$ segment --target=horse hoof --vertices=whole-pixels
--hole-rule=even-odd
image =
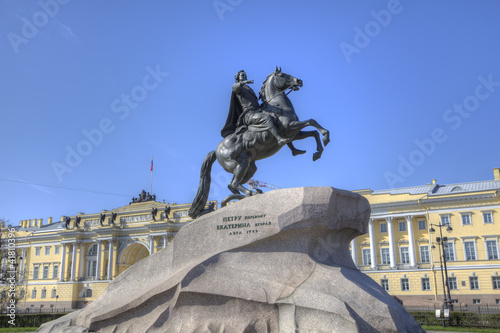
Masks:
[[[327,146],[327,145],[330,141],[329,134],[328,134],[324,136],[323,136],[322,140],[325,147]]]
[[[317,152],[313,154],[313,161],[314,161],[318,160],[321,156],[321,153],[319,152]]]

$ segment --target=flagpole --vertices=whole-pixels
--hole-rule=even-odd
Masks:
[[[150,194],[153,195],[152,189],[153,173],[153,157],[152,155],[151,166],[151,175],[150,190]]]

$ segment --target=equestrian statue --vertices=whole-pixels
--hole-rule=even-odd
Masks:
[[[245,71],[240,71],[236,74],[231,96],[229,112],[226,123],[221,132],[223,139],[214,151],[209,152],[202,164],[199,187],[188,214],[192,218],[197,218],[210,210],[204,210],[207,201],[210,188],[212,166],[216,159],[227,172],[232,173],[233,177],[228,187],[233,194],[224,199],[221,204],[223,206],[231,200],[239,199],[261,193],[260,190],[253,191],[242,186],[252,178],[257,169],[255,161],[267,158],[278,152],[284,145],[288,146],[294,156],[305,153],[305,151],[296,149],[293,145],[293,141],[311,137],[316,138],[317,150],[313,155],[314,161],[321,157],[324,143],[325,147],[330,141],[329,132],[313,119],[299,121],[292,104],[287,95],[291,91],[298,91],[303,85],[303,81],[283,72],[277,66],[275,71],[270,74],[263,83],[258,99],[249,84],[253,84],[254,80],[248,80]],[[311,131],[301,131],[308,126],[314,126],[317,130]],[[260,98],[263,104],[258,104]],[[318,132],[322,133],[322,140]],[[289,89],[288,93],[284,92]]]

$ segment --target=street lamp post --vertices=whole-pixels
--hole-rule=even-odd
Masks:
[[[448,275],[447,270],[446,255],[445,248],[445,244],[448,240],[448,237],[443,237],[442,232],[442,228],[446,226],[446,231],[450,232],[453,230],[450,225],[444,224],[431,224],[429,231],[432,235],[435,231],[435,229],[431,227],[433,226],[439,227],[440,237],[436,237],[436,241],[440,246],[440,262],[442,257],[441,272],[443,283],[444,305],[445,309],[453,310],[453,305],[450,292]],[[444,278],[443,273],[443,266],[444,268],[444,274],[447,278]]]

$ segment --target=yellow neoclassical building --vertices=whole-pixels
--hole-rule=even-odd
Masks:
[[[499,249],[500,227],[500,170],[496,167],[492,180],[457,184],[440,184],[434,180],[427,185],[383,190],[354,190],[369,200],[372,209],[368,233],[353,240],[351,244],[351,255],[358,268],[407,305],[425,305],[442,304],[444,295],[449,292],[445,289],[442,252],[446,261],[450,297],[453,302],[463,304],[500,304],[500,259]],[[16,306],[22,310],[33,308],[37,310],[80,308],[100,295],[110,281],[136,262],[166,247],[181,227],[191,221],[187,214],[191,204],[171,204],[158,202],[144,192],[126,206],[98,213],[64,216],[56,222],[49,218],[47,222],[39,219],[21,221],[19,227],[2,226],[2,275],[0,288],[3,305],[14,293]],[[218,206],[213,201],[206,206]],[[16,278],[6,280],[13,273]]]
[[[71,309],[80,308],[100,295],[110,281],[138,261],[166,247],[181,227],[191,221],[187,214],[191,204],[173,204],[157,202],[154,197],[144,191],[127,206],[92,214],[79,213],[73,216],[62,216],[59,222],[49,217],[46,223],[41,219],[24,220],[14,227],[2,226],[2,271],[3,277],[0,291],[3,305],[9,304],[12,295],[15,294],[15,302],[18,309],[51,310]],[[214,206],[214,201],[207,204]]]
[[[500,257],[499,248],[500,226],[500,169],[494,168],[492,180],[455,184],[440,184],[435,180],[426,185],[377,191],[367,190],[355,191],[369,200],[372,210],[369,225],[369,233],[355,238],[351,244],[351,254],[359,269],[371,277],[391,294],[402,300],[405,305],[421,305],[442,304],[444,295],[454,303],[465,304],[500,304]],[[442,266],[446,268],[448,275],[448,289],[446,285],[446,273],[441,271]]]

